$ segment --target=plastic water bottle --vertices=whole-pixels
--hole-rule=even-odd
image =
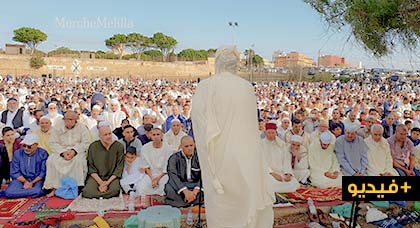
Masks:
[[[308,203],[307,201],[309,208],[309,212],[314,215],[318,215],[317,214],[316,208],[312,199],[310,198],[308,198]]]
[[[129,201],[128,210],[130,211],[134,211],[135,209],[135,196],[134,191],[132,191],[130,192]]]
[[[186,224],[189,225],[193,225],[193,216],[192,209],[189,209],[187,216],[187,219]]]
[[[104,206],[103,197],[100,197],[99,200],[99,205],[98,212],[97,212],[100,217],[103,217],[105,213],[104,210]]]

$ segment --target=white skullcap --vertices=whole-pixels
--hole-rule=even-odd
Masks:
[[[328,132],[323,132],[322,134],[321,132],[320,138],[321,142],[325,144],[331,144],[332,140],[332,137],[330,133]]]
[[[171,122],[171,124],[176,123],[181,123],[181,122],[178,118],[174,118]]]
[[[303,142],[303,138],[301,136],[297,135],[292,135],[291,140],[291,142],[298,142],[302,144]]]
[[[281,122],[282,120],[282,122],[287,120],[288,121],[290,122],[290,118],[286,117],[282,118]]]
[[[117,104],[118,106],[119,102],[117,99],[116,99],[111,99],[110,104]]]
[[[92,110],[99,110],[100,112],[101,108],[99,105],[94,105],[92,108]]]
[[[111,126],[109,122],[105,121],[102,121],[98,123],[98,128],[103,127],[110,127]]]
[[[48,108],[54,106],[56,107],[57,105],[54,103],[52,102],[48,104]]]
[[[349,123],[351,124],[347,124],[345,127],[345,131],[352,132],[356,132],[358,129],[358,125],[353,123]]]
[[[32,102],[31,101],[28,105],[28,107],[36,106],[36,104]]]
[[[51,122],[51,121],[50,117],[46,116],[42,116],[40,119],[40,121],[47,120],[50,122]]]

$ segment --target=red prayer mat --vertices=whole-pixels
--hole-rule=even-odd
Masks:
[[[29,199],[25,198],[21,198],[19,199],[0,199],[0,217],[3,218],[10,218],[14,216],[19,210],[21,207],[27,203]]]
[[[326,188],[308,187],[301,187],[295,192],[291,193],[287,193],[287,195],[291,198],[295,200],[302,200],[306,201],[308,198],[312,198],[312,200],[320,202],[327,201],[341,200],[342,194],[341,188],[335,187]]]

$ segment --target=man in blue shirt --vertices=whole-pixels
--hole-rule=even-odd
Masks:
[[[39,147],[38,146],[38,136],[34,134],[28,134],[21,143],[22,144],[22,148],[16,151],[13,156],[10,169],[10,175],[12,180],[5,192],[6,198],[17,198],[30,197],[34,198],[39,197],[45,194],[43,188],[46,172],[46,163],[48,156],[47,151]]]

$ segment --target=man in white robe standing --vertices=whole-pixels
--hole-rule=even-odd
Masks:
[[[273,209],[274,195],[269,186],[269,175],[267,171],[261,149],[262,144],[259,134],[258,127],[256,98],[254,93],[254,89],[250,83],[235,75],[239,65],[239,54],[234,47],[218,48],[215,61],[216,71],[215,75],[199,83],[192,101],[192,110],[191,114],[199,159],[202,172],[203,186],[205,190],[206,198],[205,202],[207,225],[212,228],[233,227],[243,227],[268,228],[273,226]]]
[[[53,190],[51,191],[50,196],[54,195],[57,188],[61,186],[61,181],[62,177],[67,176],[74,178],[79,186],[84,186],[85,179],[87,174],[87,164],[86,151],[90,144],[90,138],[89,131],[86,126],[77,122],[78,117],[76,113],[72,111],[68,111],[64,116],[63,120],[59,120],[53,128],[49,141],[51,152],[46,164],[47,168],[46,177],[44,184],[44,188]]]
[[[263,151],[268,167],[269,172],[272,178],[270,178],[272,190],[280,193],[295,192],[299,188],[300,184],[293,175],[291,164],[291,154],[286,151],[286,145],[277,135],[277,127],[275,123],[268,122],[265,127],[265,133],[266,137],[262,140],[263,142]]]
[[[167,132],[166,132],[164,136],[164,140],[170,147],[173,153],[175,153],[179,151],[182,137],[186,136],[187,135],[186,133],[182,131],[183,125],[179,119],[176,118],[171,121],[171,129]]]
[[[371,128],[371,135],[364,140],[368,148],[368,153],[367,151],[368,159],[368,165],[366,171],[368,176],[400,176],[397,172],[393,167],[393,160],[391,154],[390,146],[387,140],[383,136],[383,131],[384,131],[382,126],[378,124],[374,124]]]
[[[322,188],[335,187],[342,187],[342,175],[340,171],[340,166],[334,152],[334,147],[335,146],[331,145],[335,137],[329,132],[324,132],[320,134],[320,138],[318,141],[314,141],[309,147],[308,155],[309,157],[310,176],[311,184],[314,186]]]

